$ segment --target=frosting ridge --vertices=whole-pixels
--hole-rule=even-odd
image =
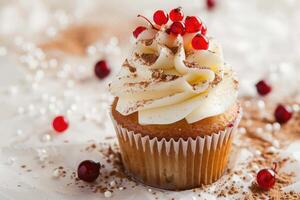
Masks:
[[[224,64],[222,50],[217,41],[211,38],[209,40],[209,50],[194,50],[190,44],[195,33],[188,33],[183,36],[179,35],[170,35],[164,30],[155,30],[148,28],[139,35],[130,57],[125,60],[119,73],[113,80],[109,87],[112,94],[119,98],[115,109],[123,115],[128,115],[138,111],[139,121],[140,124],[169,124],[184,119],[189,123],[193,123],[202,119],[223,113],[235,103],[237,96],[237,82],[233,72],[228,65]]]

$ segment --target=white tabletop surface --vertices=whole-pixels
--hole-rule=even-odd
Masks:
[[[81,57],[70,55],[64,55],[58,63],[58,67],[51,70],[46,70],[35,67],[27,56],[36,50],[31,46],[38,41],[43,41],[45,34],[49,37],[59,27],[64,27],[71,23],[85,23],[91,21],[103,24],[110,23],[117,25],[133,20],[136,14],[141,13],[148,15],[158,8],[171,8],[182,5],[188,13],[198,15],[205,20],[209,30],[209,34],[215,36],[222,44],[226,61],[231,64],[238,73],[241,81],[241,95],[255,95],[253,84],[261,78],[268,78],[275,86],[275,92],[269,97],[278,102],[282,97],[292,94],[299,94],[300,72],[300,21],[300,2],[295,0],[262,1],[258,0],[251,1],[229,0],[219,1],[218,7],[212,12],[208,12],[204,7],[203,1],[129,1],[63,1],[40,1],[36,0],[18,1],[1,1],[0,2],[0,148],[0,199],[7,200],[20,199],[24,200],[41,199],[100,199],[105,197],[101,194],[95,194],[88,190],[81,190],[75,187],[65,185],[71,181],[67,178],[56,179],[52,177],[54,167],[63,166],[70,171],[74,171],[81,160],[89,159],[100,160],[97,152],[81,152],[87,145],[93,142],[103,142],[105,137],[115,135],[107,112],[111,99],[107,90],[107,85],[110,79],[101,82],[93,77],[93,63],[104,56],[110,63],[115,74],[120,65],[130,44],[130,39],[131,30],[119,30],[124,34],[119,44],[112,34],[110,40],[100,41],[96,44],[104,46],[97,54]],[[145,186],[139,186],[135,188],[114,193],[112,199],[156,199]],[[67,115],[70,121],[70,127],[65,134],[59,135],[54,134],[50,126],[51,120],[58,112]],[[212,199],[217,198],[204,193],[200,198],[190,191],[178,192],[158,192],[160,199]],[[296,141],[288,149],[282,150],[281,154],[289,154],[300,162],[300,148]],[[287,170],[294,170],[297,174],[296,178],[299,182],[287,189],[300,192],[300,170],[296,165]],[[54,163],[42,170],[41,164],[50,160]],[[25,163],[33,172],[26,172],[19,167]],[[246,149],[239,155],[249,155]],[[83,115],[88,120],[82,121]],[[41,59],[36,51],[37,59]],[[70,65],[72,70],[65,66]]]

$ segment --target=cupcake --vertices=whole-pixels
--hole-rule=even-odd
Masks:
[[[238,82],[233,71],[224,61],[221,47],[215,39],[206,36],[206,26],[196,17],[190,16],[183,19],[182,11],[178,8],[171,11],[169,20],[164,11],[156,11],[153,17],[155,25],[142,16],[150,24],[146,26],[139,26],[132,34],[137,38],[132,52],[123,64],[120,71],[109,86],[110,91],[115,97],[111,107],[111,116],[117,134],[124,166],[129,176],[145,184],[155,187],[172,190],[181,190],[193,188],[206,184],[212,183],[220,178],[225,171],[231,147],[233,133],[237,128],[241,115],[241,108],[237,100]],[[176,17],[174,17],[174,10],[178,11]]]

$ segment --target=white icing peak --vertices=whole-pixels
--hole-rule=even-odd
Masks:
[[[119,98],[116,108],[122,115],[128,115],[138,111],[138,119],[140,124],[170,124],[181,120],[185,118],[189,124],[208,117],[214,116],[223,113],[233,105],[237,97],[237,83],[230,68],[224,64],[221,46],[214,40],[210,38],[208,50],[193,50],[191,46],[191,40],[195,34],[189,34],[174,36],[167,34],[164,30],[158,31],[151,29],[147,29],[140,34],[138,38],[131,57],[125,61],[119,73],[115,78],[110,85],[110,89],[111,93]]]

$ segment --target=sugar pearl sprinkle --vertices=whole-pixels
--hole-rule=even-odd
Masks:
[[[275,131],[279,131],[281,129],[281,125],[277,122],[273,123],[273,130]]]
[[[104,192],[104,196],[107,198],[109,198],[113,196],[112,192],[108,190]]]
[[[59,178],[61,176],[61,172],[60,169],[57,168],[53,170],[52,175],[53,178]]]

